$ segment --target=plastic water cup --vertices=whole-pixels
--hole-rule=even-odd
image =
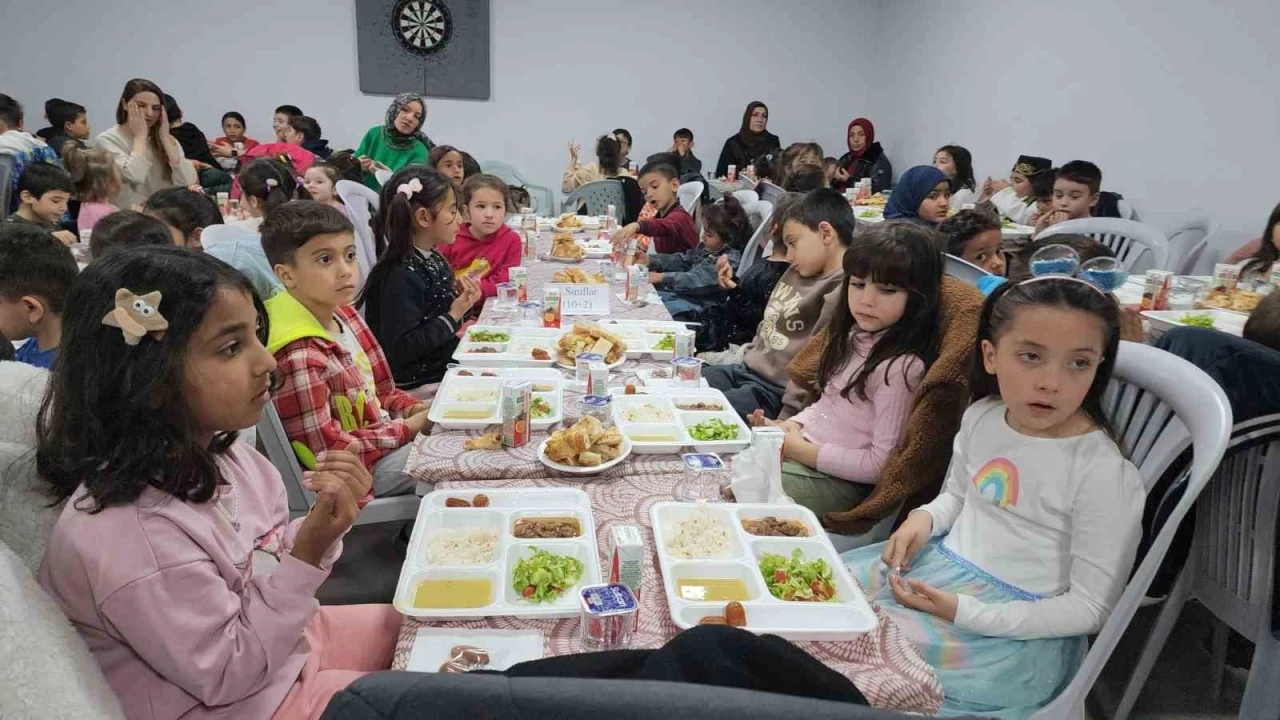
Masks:
[[[495,309],[513,310],[516,308],[518,297],[518,287],[515,283],[507,282],[496,285],[496,298]]]

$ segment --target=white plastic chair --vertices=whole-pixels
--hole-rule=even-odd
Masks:
[[[1217,225],[1206,216],[1201,215],[1187,221],[1169,237],[1170,254],[1164,269],[1172,271],[1179,275],[1191,275],[1196,264],[1213,236],[1217,231]]]
[[[335,186],[336,192],[346,208],[347,214],[353,225],[356,238],[357,259],[361,272],[360,284],[361,286],[376,262],[377,255],[370,220],[377,212],[380,202],[378,193],[360,183],[347,180],[339,180]]]
[[[756,186],[756,190],[761,200],[767,201],[776,205],[785,192],[781,187],[767,180],[763,180]]]
[[[1194,597],[1217,618],[1210,673],[1215,701],[1220,694],[1229,628],[1255,643],[1255,652],[1240,711],[1240,718],[1280,718],[1280,642],[1271,632],[1271,606],[1274,593],[1277,516],[1280,512],[1280,414],[1258,418],[1236,426],[1224,460],[1196,504],[1195,533],[1190,554],[1158,618],[1114,716],[1115,720],[1127,719],[1186,601]]]
[[[736,272],[739,277],[754,264],[758,257],[762,259],[765,255],[764,245],[770,237],[769,228],[773,210],[772,203],[759,200],[743,207],[755,228],[751,238],[743,249]]]
[[[1120,439],[1121,448],[1140,471],[1148,492],[1188,446],[1192,447],[1192,462],[1185,474],[1185,490],[1158,530],[1121,596],[1095,639],[1078,672],[1060,695],[1030,717],[1036,720],[1084,720],[1086,695],[1098,677],[1141,602],[1173,540],[1174,534],[1222,459],[1231,433],[1232,413],[1224,392],[1207,374],[1175,355],[1141,344],[1121,342],[1111,385],[1102,404]]]
[[[751,203],[757,202],[761,199],[757,192],[753,190],[738,190],[731,193],[735,198],[744,207]]]
[[[484,173],[497,176],[509,185],[522,187],[529,192],[532,205],[531,209],[535,213],[541,211],[550,212],[554,204],[553,200],[554,194],[550,187],[529,183],[518,170],[505,163],[494,161],[482,161],[481,168]]]
[[[599,216],[606,215],[608,205],[614,205],[620,213],[626,205],[623,187],[620,181],[612,179],[606,179],[587,183],[574,190],[565,199],[561,209],[565,212],[575,212],[585,203],[588,215]]]
[[[1169,253],[1169,241],[1158,229],[1138,222],[1113,218],[1083,218],[1059,223],[1044,230],[1036,239],[1064,234],[1081,234],[1093,237],[1112,250],[1130,274],[1142,273],[1149,269],[1163,269],[1167,265]]]
[[[702,182],[692,181],[680,185],[678,192],[678,200],[680,204],[690,215],[694,215],[705,186]]]
[[[944,269],[945,273],[965,282],[976,286],[981,278],[991,274],[987,271],[963,259],[948,253],[944,253]]]
[[[314,503],[314,494],[302,484],[302,469],[291,446],[273,403],[267,403],[257,427],[258,437],[269,460],[280,474],[286,489],[290,515],[295,518],[306,514]],[[363,508],[355,521],[355,525],[361,525],[415,519],[421,499],[415,494],[374,499]]]

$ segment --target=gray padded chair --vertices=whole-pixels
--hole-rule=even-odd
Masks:
[[[482,171],[487,174],[495,175],[509,185],[522,187],[528,191],[532,204],[531,210],[536,213],[550,214],[552,210],[554,194],[551,188],[528,182],[521,173],[513,167],[505,163],[494,161],[484,161],[480,163]],[[510,212],[518,212],[519,208],[509,209]]]
[[[626,206],[622,184],[619,180],[607,179],[587,183],[576,189],[566,197],[562,207],[564,212],[574,212],[585,203],[587,215],[600,216],[606,214],[608,205],[613,205],[620,210]]]

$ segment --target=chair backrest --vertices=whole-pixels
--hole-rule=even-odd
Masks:
[[[1266,632],[1270,624],[1276,548],[1277,516],[1280,512],[1280,413],[1254,419],[1236,426],[1228,449],[1222,463],[1197,501],[1194,550],[1197,554],[1192,592],[1215,615],[1250,640],[1256,640],[1259,632]]]
[[[1162,269],[1167,266],[1169,251],[1169,241],[1157,228],[1134,221],[1112,218],[1083,218],[1059,223],[1044,230],[1036,239],[1064,234],[1083,234],[1094,238],[1112,250],[1130,274],[1142,273],[1149,269]]]
[[[739,277],[759,259],[764,256],[764,246],[770,237],[769,229],[773,210],[773,205],[767,201],[759,200],[744,207],[755,228],[754,232],[743,250],[736,273]]]
[[[535,213],[542,211],[548,213],[552,212],[554,194],[549,187],[533,184],[528,181],[517,169],[506,163],[495,161],[481,161],[481,168],[484,173],[497,176],[509,185],[523,187],[529,192],[531,203],[531,210]],[[519,208],[508,209],[513,212],[518,212]]]
[[[14,171],[16,160],[12,155],[0,153],[0,221],[10,215],[10,207]]]
[[[678,200],[680,204],[690,215],[694,215],[705,186],[702,182],[695,181],[681,184],[678,191]]]
[[[1103,404],[1120,440],[1121,449],[1139,469],[1149,491],[1189,445],[1192,451],[1191,464],[1186,473],[1185,489],[1163,523],[1153,530],[1153,540],[1071,682],[1057,698],[1030,717],[1038,719],[1083,718],[1086,697],[1139,606],[1173,540],[1176,530],[1220,463],[1231,435],[1232,413],[1224,392],[1210,377],[1190,363],[1171,354],[1145,345],[1121,342],[1112,379]]]
[[[370,219],[376,215],[380,202],[378,193],[360,183],[347,180],[339,180],[335,187],[339,197],[345,205],[347,214],[355,230],[357,257],[361,272],[360,283],[361,287],[376,262],[377,256]]]
[[[302,469],[293,450],[273,402],[266,404],[262,417],[257,426],[258,438],[269,460],[280,474],[285,487],[291,516],[296,517],[306,513],[314,502],[314,494],[302,484]]]
[[[759,201],[761,199],[758,193],[754,190],[738,190],[731,193],[735,198],[744,207],[751,203]]]
[[[767,180],[763,180],[757,185],[755,189],[761,200],[767,201],[776,205],[778,201],[783,195],[785,191],[779,186]]]
[[[1169,237],[1169,255],[1164,269],[1172,271],[1179,275],[1189,275],[1207,246],[1211,238],[1217,231],[1216,223],[1212,222],[1207,216],[1201,215],[1187,221]]]
[[[1139,221],[1138,214],[1131,204],[1123,197],[1117,200],[1117,208],[1120,214],[1120,218],[1122,219],[1134,221]]]
[[[944,269],[945,273],[968,283],[976,286],[981,278],[991,274],[981,268],[949,253],[945,253],[945,262]]]
[[[612,205],[620,209],[625,208],[625,198],[621,182],[613,179],[605,179],[584,184],[570,193],[565,199],[564,206],[569,211],[575,211],[585,203],[588,214],[597,216],[606,214],[608,205]]]

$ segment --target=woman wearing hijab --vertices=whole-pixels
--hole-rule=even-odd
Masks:
[[[950,196],[950,182],[943,171],[930,165],[912,167],[902,175],[893,190],[885,209],[884,216],[886,220],[905,220],[935,228],[948,217]]]
[[[879,193],[890,186],[892,178],[892,167],[880,144],[875,141],[875,127],[869,119],[859,117],[850,122],[847,131],[847,145],[850,150],[837,160],[838,167],[833,178],[834,187],[841,191],[865,178],[871,178],[872,193]]]
[[[422,130],[425,124],[425,99],[416,93],[400,93],[388,108],[384,124],[370,128],[363,137],[356,151],[363,171],[363,182],[374,190],[380,189],[380,183],[373,174],[376,169],[394,172],[408,165],[425,163],[432,143]]]
[[[735,165],[739,172],[743,171],[759,157],[780,150],[781,144],[778,137],[767,131],[769,111],[766,105],[759,101],[752,101],[745,109],[740,130],[726,140],[718,160],[715,173],[716,177],[727,177],[729,165]]]

